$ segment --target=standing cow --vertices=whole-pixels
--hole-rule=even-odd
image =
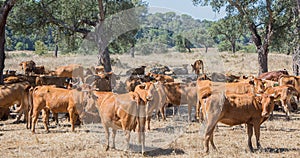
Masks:
[[[140,144],[141,142],[142,148],[142,152],[144,155],[145,139],[145,108],[144,104],[140,99],[138,93],[132,92],[117,95],[110,92],[103,93],[99,92],[99,94],[93,93],[98,97],[97,106],[106,135],[106,150],[110,149],[109,148],[109,128],[112,128],[112,136],[113,142],[111,148],[115,148],[115,140],[116,132],[119,128],[125,131],[127,145],[125,150],[129,150],[130,132],[133,130],[138,132],[138,140]]]
[[[193,70],[198,77],[200,73],[200,68],[202,70],[202,74],[204,74],[204,65],[202,60],[197,60],[193,63],[195,64],[191,64],[192,68],[192,72]]]

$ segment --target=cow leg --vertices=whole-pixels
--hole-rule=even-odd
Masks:
[[[33,109],[32,122],[32,133],[35,133],[35,127],[38,117],[38,115],[40,111],[39,109]]]
[[[166,117],[165,112],[166,109],[164,105],[160,110],[160,112],[162,116],[162,120],[165,121],[166,121]]]
[[[290,111],[291,107],[290,109],[291,105],[289,104],[288,104],[286,100],[281,99],[281,103],[283,107],[286,114],[286,119],[289,120],[290,120]]]
[[[60,126],[60,125],[58,121],[58,113],[53,113],[52,111],[53,120],[54,118],[56,126]]]
[[[218,150],[217,149],[213,141],[213,135],[212,133],[210,140],[211,145],[214,150]]]
[[[71,126],[71,131],[74,132],[75,128],[75,120],[76,120],[74,111],[75,111],[73,108],[69,110],[69,114]]]
[[[111,148],[114,149],[115,149],[115,143],[116,131],[118,130],[112,129],[112,144]]]
[[[208,153],[209,151],[209,142],[210,140],[213,145],[213,148],[215,148],[215,146],[212,139],[213,132],[216,125],[218,121],[218,117],[214,117],[217,116],[213,113],[209,113],[207,114],[208,116],[207,121],[207,125],[205,131],[204,140],[204,144],[205,152]]]
[[[251,124],[247,124],[247,128],[248,138],[248,146],[251,152],[253,152],[253,148],[251,139],[253,134],[253,125]]]
[[[261,149],[260,140],[259,142],[260,136],[260,124],[258,123],[257,122],[254,126],[254,130],[256,138],[256,144],[258,149]]]
[[[103,125],[105,132],[106,139],[105,150],[106,152],[109,148],[109,137],[110,133],[109,132],[109,128],[105,125]]]
[[[49,116],[50,110],[46,109],[43,109],[42,114],[44,127],[46,132],[48,133],[49,131],[48,125],[49,121]]]
[[[190,104],[188,104],[188,121],[191,122],[191,115],[192,105]]]
[[[151,131],[150,130],[150,126],[151,116],[147,116],[146,120],[147,126],[147,130]]]
[[[130,131],[129,130],[125,130],[125,136],[126,140],[125,138],[126,142],[126,147],[125,151],[129,151],[130,147]]]

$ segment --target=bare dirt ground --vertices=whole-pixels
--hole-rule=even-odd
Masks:
[[[300,157],[300,113],[292,113],[292,120],[286,121],[283,112],[275,112],[274,120],[263,123],[261,127],[261,140],[262,150],[257,150],[253,153],[249,152],[247,145],[247,137],[245,125],[230,127],[222,124],[218,124],[218,128],[214,133],[214,141],[219,151],[212,151],[208,154],[203,153],[202,137],[203,133],[203,126],[197,122],[187,123],[187,105],[180,106],[180,116],[177,115],[173,117],[169,115],[166,122],[153,120],[151,125],[152,129],[146,132],[146,157],[255,157]],[[122,131],[118,131],[116,142],[116,150],[112,150],[104,151],[103,143],[105,142],[105,138],[104,131],[100,123],[89,124],[74,128],[76,132],[70,132],[70,123],[60,118],[61,126],[57,127],[52,122],[50,128],[50,133],[45,133],[42,122],[38,122],[36,132],[36,134],[31,134],[31,132],[25,128],[25,124],[11,124],[15,120],[11,119],[6,121],[0,121],[0,157],[142,157],[142,154],[135,152],[140,149],[136,138],[136,134],[132,133],[131,140],[131,150],[127,152],[123,151],[125,138]],[[214,49],[206,54],[201,50],[197,50],[189,54],[172,52],[164,54],[155,54],[148,56],[142,56],[138,55],[133,59],[126,55],[112,55],[111,57],[120,61],[113,68],[116,74],[124,74],[128,68],[137,67],[143,65],[150,67],[158,64],[167,65],[171,67],[180,67],[184,64],[191,64],[197,59],[204,60],[206,72],[229,72],[233,74],[240,74],[257,75],[257,54],[239,54],[217,53]],[[73,55],[56,58],[48,57],[42,57],[29,55],[25,57],[16,57],[6,59],[6,69],[18,69],[18,63],[24,60],[32,60],[36,61],[37,65],[44,65],[48,69],[53,69],[58,66],[76,62],[88,67],[96,64],[97,61],[96,56],[77,56]],[[291,73],[291,64],[292,60],[290,56],[275,54],[269,54],[269,70],[287,69]],[[189,74],[192,75],[190,67],[188,65]],[[255,148],[255,136],[252,140]]]

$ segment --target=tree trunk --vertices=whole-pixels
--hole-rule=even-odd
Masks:
[[[259,76],[261,73],[268,72],[268,46],[266,43],[265,46],[255,46],[257,47],[258,59],[259,69],[259,74],[258,72]]]
[[[98,34],[100,33],[98,32],[97,38],[96,38],[99,51],[98,56],[98,65],[100,65],[104,66],[105,73],[106,72],[110,72],[112,71],[111,64],[110,55],[108,47],[108,41],[104,40],[106,39],[100,39],[104,37]],[[99,26],[97,27],[101,28],[101,25],[104,25],[105,16],[105,12],[103,2],[102,0],[98,0],[99,15],[100,17],[99,22]]]
[[[3,71],[5,66],[4,62],[5,64],[5,28],[8,15],[10,11],[16,2],[16,0],[6,0],[3,5],[0,9],[0,84],[2,85],[4,84]]]
[[[111,62],[108,48],[107,46],[103,52],[101,48],[99,51],[99,53],[98,57],[99,61],[98,65],[100,65],[104,66],[105,73],[106,72],[111,72],[112,70],[111,66]]]
[[[208,51],[208,46],[205,46],[205,53],[209,52]]]
[[[231,41],[232,53],[235,54],[236,50],[236,42],[235,41]]]
[[[296,36],[294,41],[297,43],[296,48],[295,47],[293,54],[294,52],[293,57],[293,71],[294,75],[299,76],[300,74],[300,45],[299,41],[300,39],[300,0],[296,0],[297,4],[297,9],[295,11],[295,17],[298,17],[298,19],[296,23],[296,28],[295,33],[296,31]]]
[[[2,27],[0,31],[1,32],[0,37],[0,84],[2,85],[4,84],[4,80],[3,71],[5,66],[4,61],[5,63],[5,27]]]
[[[57,57],[58,53],[58,45],[55,46],[54,57],[58,58]]]
[[[134,44],[132,44],[130,50],[130,54],[133,59],[135,56],[135,51]]]

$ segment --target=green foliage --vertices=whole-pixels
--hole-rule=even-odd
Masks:
[[[46,54],[48,51],[46,45],[43,43],[45,42],[43,42],[39,40],[35,42],[35,52],[34,50],[35,54],[40,55]]]
[[[250,53],[256,53],[256,48],[254,44],[250,44],[246,45],[241,48],[241,52]]]
[[[22,42],[17,42],[16,46],[14,47],[16,51],[17,50],[24,50],[25,46]]]

